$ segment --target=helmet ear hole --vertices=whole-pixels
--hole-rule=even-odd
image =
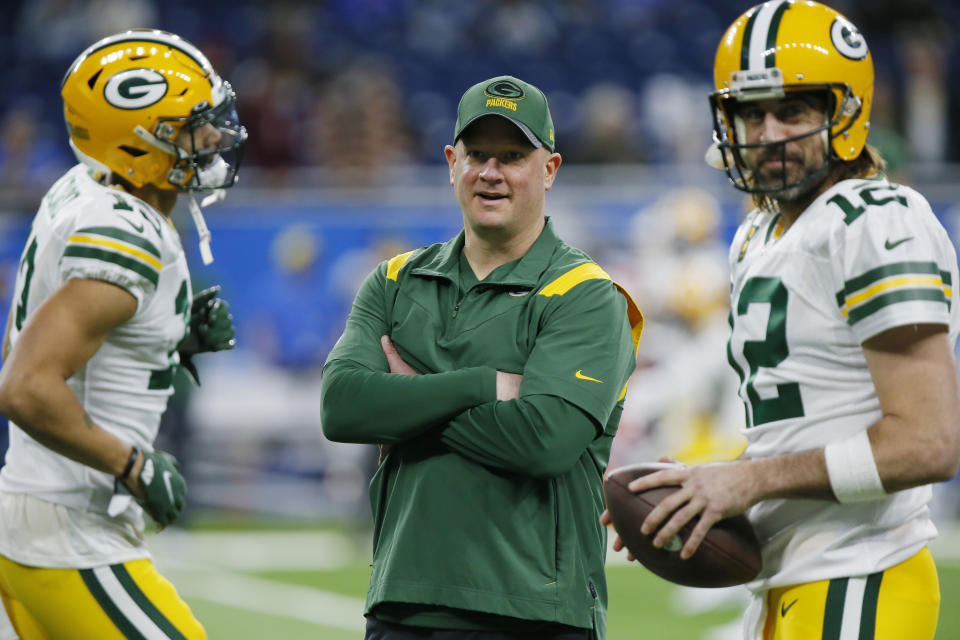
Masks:
[[[147,154],[148,152],[144,150],[140,149],[127,145],[121,145],[117,148],[125,152],[133,157],[139,157]]]
[[[96,83],[103,71],[103,69],[99,69],[88,79],[87,84],[90,89],[93,90]]]

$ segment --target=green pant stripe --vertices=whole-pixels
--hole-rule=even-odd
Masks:
[[[171,640],[186,640],[185,636],[159,611],[154,604],[141,590],[122,564],[117,564],[110,567],[112,571],[126,591],[137,605],[166,635]]]
[[[848,578],[830,580],[829,584],[824,611],[824,619],[822,636],[822,640],[839,640],[842,627],[844,603],[848,584]]]
[[[883,575],[882,571],[868,576],[865,587],[861,611],[859,640],[874,640],[875,634],[877,607],[878,597]]]
[[[78,571],[88,589],[103,610],[114,624],[128,640],[147,640],[123,614],[104,589],[97,578],[92,569],[83,569]]]
[[[875,296],[864,303],[849,311],[848,322],[851,325],[855,324],[873,313],[886,306],[901,302],[918,300],[948,303],[942,289],[913,289],[898,290]]]
[[[148,265],[110,250],[73,245],[68,245],[65,250],[63,256],[95,259],[110,263],[116,264],[140,275],[150,281],[153,285],[157,285],[159,278],[159,272],[154,268]]]
[[[759,14],[762,7],[758,6],[748,19],[744,29],[744,33],[741,48],[741,69],[745,70],[749,69],[749,54],[751,37],[755,21],[758,14]]]
[[[766,68],[774,68],[776,65],[776,44],[779,27],[783,14],[791,5],[787,2],[782,2],[773,15],[767,32],[766,49],[764,60]]]
[[[82,234],[86,233],[90,233],[119,240],[140,248],[160,260],[161,256],[160,252],[154,244],[142,237],[130,232],[112,227],[107,227],[99,226],[79,229],[76,233]]]

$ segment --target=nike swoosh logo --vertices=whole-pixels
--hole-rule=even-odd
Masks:
[[[144,230],[144,225],[141,223],[139,226],[134,224],[132,221],[126,218],[122,218],[123,220],[129,224],[135,230],[139,233],[142,233]]]
[[[575,377],[579,379],[593,381],[598,383],[602,383],[602,381],[598,379],[588,376],[584,375],[581,370],[576,370]]]
[[[173,504],[175,500],[171,482],[172,473],[168,470],[164,470],[162,476],[170,501],[170,503]]]
[[[798,601],[798,599],[795,599],[788,605],[781,604],[781,617],[785,617],[787,613]]]
[[[885,249],[890,250],[910,240],[914,239],[913,235],[905,238],[892,242],[888,239],[886,240],[884,245]]]

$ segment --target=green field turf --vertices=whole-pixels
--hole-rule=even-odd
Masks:
[[[240,541],[234,540],[234,533],[214,534],[197,548],[191,547],[196,534],[156,538],[155,548],[158,566],[174,583],[206,627],[211,639],[355,640],[363,637],[362,602],[369,575],[361,540],[345,548],[332,548],[324,532],[300,531],[289,538],[239,534]],[[743,605],[737,599],[703,611],[701,605],[684,599],[682,590],[635,565],[614,564],[608,567],[610,595],[608,638],[612,640],[650,639],[663,640],[730,639],[731,635],[720,635],[719,628],[739,620]],[[960,597],[960,549],[951,549],[945,556],[935,548],[940,574],[943,604],[937,640],[960,639],[960,608],[953,605]]]

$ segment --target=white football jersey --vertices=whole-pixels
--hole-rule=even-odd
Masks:
[[[762,458],[821,447],[870,427],[882,414],[861,345],[867,339],[893,327],[918,323],[947,324],[952,346],[957,340],[960,310],[953,287],[958,277],[956,255],[951,241],[924,198],[914,190],[879,178],[842,181],[817,198],[782,236],[777,237],[778,215],[757,210],[748,215],[731,244],[731,334],[727,358],[742,380],[738,391],[745,404],[749,458]],[[757,589],[877,572],[898,563],[920,550],[937,532],[929,517],[930,485],[894,493],[878,501],[842,505],[824,500],[782,499],[761,502],[748,512],[763,546],[763,571],[750,588]]]
[[[192,296],[189,273],[180,240],[167,218],[139,199],[123,191],[98,184],[83,165],[77,165],[56,182],[43,199],[32,226],[19,266],[10,321],[10,342],[13,350],[33,311],[71,278],[105,280],[127,290],[139,303],[134,316],[111,333],[97,353],[66,382],[94,423],[126,442],[151,451],[168,398],[172,393],[172,378],[179,359],[176,349],[186,330]],[[10,445],[0,477],[0,491],[22,493],[79,510],[105,514],[114,491],[114,477],[56,454],[10,423]],[[141,521],[139,506],[126,503],[118,518]]]

